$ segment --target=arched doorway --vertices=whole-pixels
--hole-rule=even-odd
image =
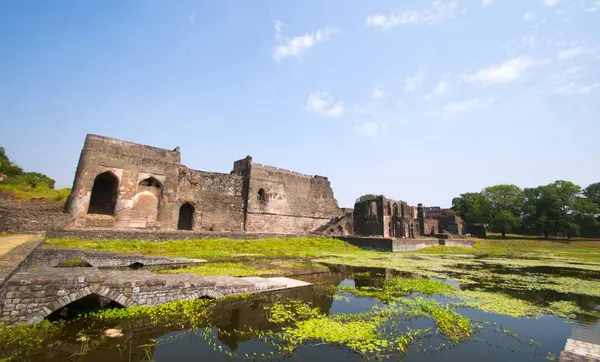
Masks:
[[[107,171],[98,175],[95,179],[93,184],[90,202],[88,209],[88,214],[97,214],[114,215],[117,198],[118,178],[111,172]]]
[[[155,223],[158,219],[158,214],[162,192],[162,186],[160,182],[153,177],[149,177],[139,182],[136,194],[135,193],[131,220],[134,226],[139,227],[146,227],[150,223]]]
[[[184,203],[180,208],[179,213],[178,226],[178,230],[192,230],[193,228],[194,214],[195,210],[193,206],[189,203]]]

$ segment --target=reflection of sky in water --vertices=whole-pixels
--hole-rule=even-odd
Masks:
[[[576,320],[568,320],[549,316],[537,318],[514,318],[467,308],[459,308],[457,312],[484,326],[469,341],[460,343],[449,349],[447,340],[435,334],[411,345],[402,360],[406,362],[461,361],[512,362],[547,361],[548,351],[557,356],[563,351],[567,337],[593,343],[600,343],[600,322],[592,318]],[[227,354],[213,350],[202,336],[204,328],[194,333],[185,331],[162,334],[153,350],[155,361],[229,361]],[[304,289],[288,290],[279,294],[306,301],[312,301],[330,314],[360,313],[370,311],[375,306],[384,306],[378,301],[371,298],[357,298],[347,293],[339,293],[334,297],[309,287]],[[223,330],[241,329],[244,324],[260,329],[274,328],[269,326],[262,312],[265,305],[273,302],[267,298],[261,301],[254,300],[244,301],[220,312],[221,317],[216,324]],[[325,361],[329,362],[344,361],[362,361],[362,357],[346,349],[330,345],[321,345],[314,347],[298,347],[292,357],[275,359],[297,361]],[[223,334],[217,335],[217,327],[210,327],[218,350],[233,351],[241,360],[247,353],[251,358],[255,351],[260,359],[260,353],[276,352],[275,347],[260,340],[227,336]],[[349,286],[362,285],[381,285],[382,279],[366,278],[362,275],[356,282],[338,275],[332,282],[337,285]],[[414,319],[401,325],[401,330],[431,328],[435,331],[434,321],[428,319]],[[433,296],[435,300],[443,302],[456,301],[442,296]],[[99,356],[92,357],[93,353],[84,358],[87,361],[100,361]],[[540,344],[538,349],[532,348],[529,344],[531,338]],[[458,287],[457,282],[450,280],[443,281]],[[522,342],[509,335],[516,334]],[[397,360],[399,356],[392,356],[391,360]],[[393,273],[384,272],[389,278]],[[505,329],[509,334],[502,333]],[[146,342],[141,340],[138,345]]]
[[[431,338],[422,340],[410,346],[403,360],[407,362],[459,361],[473,361],[504,362],[547,361],[548,351],[558,356],[564,347],[567,338],[574,338],[597,343],[600,332],[600,322],[590,323],[582,323],[575,321],[569,321],[555,317],[542,317],[533,319],[509,317],[462,307],[458,312],[476,322],[489,322],[467,342],[463,342],[451,348],[446,347],[450,344],[441,337],[434,334]],[[213,351],[201,337],[189,334],[173,343],[156,345],[154,357],[156,361],[166,361],[229,360],[225,354]],[[361,357],[343,348],[329,345],[323,345],[315,347],[299,347],[289,361],[361,361]],[[353,313],[360,313],[371,310],[375,305],[383,306],[377,300],[370,298],[357,298],[345,293],[340,293],[341,298],[334,298],[328,314]],[[261,341],[251,340],[239,342],[235,351],[237,355],[243,357],[246,352],[250,355],[254,352],[267,354],[275,349]],[[407,326],[414,329],[435,327],[433,321],[425,318],[408,321]],[[338,285],[354,286],[354,280],[345,279]],[[505,330],[520,336],[521,342],[513,337],[501,332]],[[532,348],[529,344],[530,338],[539,343],[539,348]],[[217,344],[223,349],[230,350],[228,346],[217,340]],[[436,297],[435,300],[444,301],[444,297]]]

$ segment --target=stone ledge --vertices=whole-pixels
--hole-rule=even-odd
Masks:
[[[17,246],[4,255],[0,257],[0,286],[4,286],[7,280],[12,277],[15,273],[24,263],[30,255],[37,247],[41,245],[42,241],[41,237],[36,236],[32,240]]]

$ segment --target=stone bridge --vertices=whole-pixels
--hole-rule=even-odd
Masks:
[[[254,277],[238,278],[226,276],[210,276],[204,277],[189,273],[183,274],[155,274],[146,270],[130,271],[102,270],[95,268],[63,268],[41,267],[33,269],[23,269],[17,272],[5,283],[0,308],[0,320],[5,324],[28,323],[38,323],[51,314],[73,302],[92,294],[108,298],[124,307],[139,306],[153,306],[173,301],[195,299],[204,297],[217,298],[249,292],[261,292],[301,286],[310,284],[287,278],[266,278]]]
[[[73,259],[81,259],[93,267],[117,267],[140,266],[179,266],[205,262],[207,260],[199,259],[178,258],[155,256],[150,256],[134,253],[120,253],[97,250],[85,250],[72,248],[40,246],[32,252],[24,263],[23,267],[31,268],[46,267],[54,267],[59,266],[63,263]]]

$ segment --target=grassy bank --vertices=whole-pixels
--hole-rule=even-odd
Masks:
[[[296,258],[345,257],[354,258],[359,257],[392,259],[397,258],[402,259],[408,255],[420,254],[435,255],[466,255],[478,258],[499,257],[552,260],[556,261],[600,263],[600,241],[574,239],[570,242],[565,240],[553,241],[522,239],[493,240],[479,239],[473,248],[451,247],[431,247],[414,252],[393,254],[364,250],[336,239],[311,237],[299,237],[297,238],[271,238],[255,240],[213,239],[187,240],[176,240],[161,242],[114,240],[50,239],[46,241],[46,245],[125,252],[136,252],[148,255],[158,255],[213,259],[223,259],[245,257],[285,257]]]
[[[14,195],[17,199],[22,200],[27,200],[35,198],[39,198],[46,199],[52,201],[65,201],[71,192],[71,188],[55,189],[51,189],[47,187],[42,186],[34,188],[22,185],[0,184],[0,193],[8,193]]]

